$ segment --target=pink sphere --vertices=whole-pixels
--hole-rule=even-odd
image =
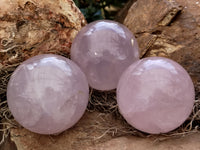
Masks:
[[[86,109],[88,101],[89,93],[89,89],[86,77],[77,65],[70,60],[64,57],[56,55],[47,54],[45,55],[39,55],[31,58],[22,63],[14,72],[12,75],[7,88],[7,99],[9,108],[17,122],[18,122],[24,127],[33,132],[44,134],[56,134],[61,132],[73,126],[81,117]]]
[[[113,21],[101,20],[102,21],[97,21],[89,24],[83,28],[78,34],[73,42],[71,50],[71,56],[72,60],[76,62],[84,72],[86,74],[90,87],[100,90],[111,90],[116,88],[120,77],[123,71],[131,64],[135,61],[139,59],[139,54],[138,45],[136,40],[132,33],[123,25]]]
[[[169,59],[160,57],[151,57],[143,59],[132,64],[123,74],[120,79],[117,89],[117,100],[119,108],[121,113],[128,123],[137,129],[147,133],[155,134],[164,133],[168,132],[175,129],[181,125],[189,116],[192,110],[194,102],[195,97],[194,86],[190,77],[183,67],[182,67],[177,63]]]

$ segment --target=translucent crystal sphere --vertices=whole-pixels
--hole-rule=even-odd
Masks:
[[[116,88],[120,77],[123,71],[131,64],[135,61],[139,59],[139,54],[138,45],[136,40],[132,33],[123,25],[113,21],[101,20],[102,21],[97,21],[89,24],[83,28],[78,34],[73,42],[71,50],[71,59],[77,63],[87,76],[89,84],[93,88],[100,90],[110,90]]]
[[[194,102],[195,97],[194,86],[190,77],[183,67],[182,67],[177,63],[171,60],[166,58],[156,57],[152,57],[143,59],[132,64],[123,74],[120,79],[117,89],[117,100],[120,111],[123,116],[127,121],[131,125],[141,131],[154,134],[165,133],[177,128],[188,118],[192,110]]]
[[[56,55],[47,54],[45,55],[39,55],[31,58],[22,63],[14,72],[12,75],[7,88],[7,99],[9,107],[16,121],[20,123],[24,127],[33,132],[44,134],[56,134],[61,132],[73,126],[81,117],[86,109],[87,103],[88,103],[89,89],[86,77],[77,65],[70,60],[64,57]]]

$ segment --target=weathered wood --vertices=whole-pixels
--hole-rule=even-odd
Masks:
[[[176,61],[182,65],[190,74],[195,84],[196,90],[196,94],[200,96],[200,46],[200,2],[195,0],[151,0],[153,1],[145,0],[138,0],[137,2],[133,3],[129,10],[127,15],[122,22],[135,34],[138,39],[139,44],[141,49],[141,57],[156,56],[162,56],[170,58]]]
[[[152,1],[146,0],[138,0],[137,2],[133,3],[133,4],[128,11],[128,13],[123,22],[132,32],[137,34],[147,32],[153,32],[156,27],[159,26],[164,26],[168,25],[171,21],[182,8],[182,7],[174,2],[169,1],[165,0],[150,0]]]
[[[156,139],[152,138],[140,138],[131,136],[127,137],[121,137],[113,139],[104,143],[102,143],[92,147],[90,147],[87,149],[85,150],[198,150],[200,146],[200,140],[199,142],[200,134],[195,134],[193,135],[188,136],[178,139],[169,139],[165,141],[156,142]]]
[[[0,66],[9,65],[24,61],[26,59],[32,56],[43,53],[56,53],[64,55],[67,55],[71,46],[72,41],[77,33],[86,22],[82,14],[78,8],[77,8],[72,0],[8,0],[1,0],[0,3]]]
[[[138,0],[129,0],[125,5],[117,14],[115,17],[115,20],[119,22],[122,22],[127,15],[129,9],[132,5],[133,3],[137,1]]]

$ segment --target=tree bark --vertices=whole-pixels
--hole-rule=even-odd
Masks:
[[[188,71],[192,78],[195,84],[196,89],[196,93],[197,99],[200,98],[200,34],[200,2],[193,0],[150,0],[137,0],[137,2],[134,2],[129,9],[127,14],[121,22],[129,28],[137,37],[140,48],[140,57],[159,56],[167,57],[173,59],[179,63]]]
[[[79,10],[75,5],[72,0],[8,0],[1,0],[0,3],[0,66],[10,65],[21,62],[30,57],[38,54],[47,53],[56,53],[64,55],[67,55],[71,46],[72,41],[77,33],[86,22],[82,14]]]

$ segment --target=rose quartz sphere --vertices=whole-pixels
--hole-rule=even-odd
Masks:
[[[120,79],[117,89],[117,100],[119,108],[121,113],[128,123],[137,129],[147,133],[155,134],[164,133],[168,132],[175,129],[181,125],[189,116],[192,110],[194,102],[195,97],[194,86],[190,77],[183,67],[182,67],[177,63],[169,59],[160,57],[151,57],[140,60],[134,63],[125,71]]]
[[[113,21],[101,20],[102,21],[97,21],[89,24],[83,28],[78,34],[73,42],[71,50],[71,59],[77,63],[86,75],[90,86],[98,90],[111,90],[116,88],[120,77],[123,71],[131,64],[135,61],[139,59],[139,54],[138,45],[136,40],[132,33],[123,25]]]
[[[77,65],[70,60],[64,57],[56,55],[47,54],[45,55],[39,55],[31,58],[22,63],[15,71],[12,75],[7,88],[7,97],[8,105],[16,121],[20,123],[24,127],[30,131],[42,134],[56,134],[61,132],[73,126],[81,117],[86,109],[87,103],[88,103],[89,89],[86,77]]]

